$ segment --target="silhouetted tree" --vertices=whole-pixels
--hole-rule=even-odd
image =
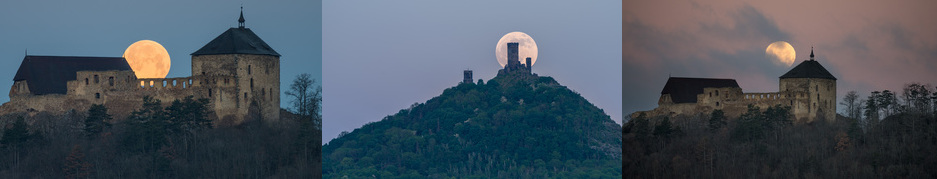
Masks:
[[[90,174],[92,164],[88,163],[85,159],[85,155],[80,146],[76,144],[72,149],[68,156],[66,157],[64,165],[63,170],[65,174],[65,178],[72,179],[83,178],[87,178]]]
[[[124,140],[124,144],[132,149],[139,150],[146,152],[154,151],[158,149],[167,142],[167,135],[171,129],[170,128],[165,113],[160,104],[160,100],[144,95],[142,108],[131,113],[132,114],[128,117],[129,129],[128,134]]]
[[[169,128],[173,132],[186,132],[193,133],[205,129],[212,128],[212,121],[208,119],[207,115],[209,112],[208,106],[209,100],[204,98],[195,100],[193,96],[189,96],[181,100],[174,100],[171,105],[165,108],[166,119],[168,119]]]
[[[113,118],[107,113],[108,109],[104,105],[100,104],[92,104],[88,111],[88,115],[84,121],[85,127],[84,131],[87,137],[92,138],[96,136],[103,131],[112,125],[108,122]]]
[[[673,129],[672,124],[669,119],[665,117],[662,121],[655,126],[653,133],[655,136],[667,139],[670,137],[673,132]]]
[[[304,73],[297,76],[286,92],[286,94],[292,98],[292,107],[294,112],[305,118],[312,118],[316,115],[320,115],[320,111],[321,107],[319,101],[321,101],[321,85],[314,88],[315,80],[311,78],[311,74]]]
[[[747,112],[743,113],[738,120],[736,127],[732,131],[732,137],[737,140],[746,141],[751,141],[764,138],[764,131],[768,124],[765,118],[759,107],[749,104]]]
[[[929,114],[931,109],[932,92],[929,90],[930,86],[918,83],[911,83],[905,85],[903,89],[903,96],[907,107],[909,111],[922,114]]]
[[[726,117],[723,111],[719,109],[715,110],[711,113],[709,121],[708,126],[710,130],[716,130],[721,128],[726,125]]]
[[[28,127],[26,123],[24,118],[20,116],[14,122],[12,126],[4,131],[2,138],[0,138],[0,144],[2,144],[6,147],[11,146],[15,147],[24,143],[29,140],[32,136],[29,132]]]
[[[844,115],[855,119],[860,118],[860,115],[861,107],[859,104],[859,97],[856,91],[850,91],[843,97],[843,101],[839,103],[844,106],[845,106],[845,113]]]

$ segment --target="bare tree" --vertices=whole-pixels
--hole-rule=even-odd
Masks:
[[[860,116],[860,110],[859,97],[856,91],[849,91],[844,97],[842,102],[840,104],[845,106],[845,115],[849,117],[854,119],[858,119]]]
[[[321,86],[313,86],[316,82],[308,73],[304,73],[297,76],[294,80],[286,94],[292,98],[292,110],[305,119],[319,118],[321,107]]]

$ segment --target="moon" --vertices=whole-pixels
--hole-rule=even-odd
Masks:
[[[512,42],[518,42],[518,59],[522,64],[526,64],[526,58],[529,57],[531,58],[531,65],[536,64],[538,54],[538,50],[537,46],[535,42],[528,34],[521,32],[514,31],[504,35],[498,42],[496,46],[496,57],[501,66],[504,67],[507,63],[507,48],[506,44]]]
[[[795,61],[796,53],[794,49],[788,42],[782,41],[777,41],[770,44],[766,49],[766,58],[771,61],[780,66],[790,67]]]
[[[134,72],[137,78],[165,78],[170,70],[171,62],[168,52],[163,46],[156,42],[151,40],[140,40],[130,45],[125,51],[123,55]]]

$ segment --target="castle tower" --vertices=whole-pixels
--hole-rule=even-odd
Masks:
[[[463,73],[463,83],[473,83],[473,77],[472,70],[464,70]]]
[[[796,122],[812,122],[819,119],[825,120],[831,122],[835,120],[836,104],[836,78],[819,63],[814,58],[813,50],[811,50],[810,59],[801,63],[780,77],[780,81],[779,85],[780,94],[785,95],[788,100],[786,105],[790,105]]]
[[[513,70],[516,70],[520,65],[519,57],[518,52],[518,47],[519,43],[516,42],[512,42],[507,44],[507,49],[508,47],[507,54],[507,64],[504,68],[509,72]]]
[[[526,63],[526,67],[528,71],[531,71],[532,62],[531,61],[531,57],[527,57],[526,60],[525,65]]]
[[[279,54],[269,46],[250,29],[244,26],[243,7],[236,28],[230,28],[226,31],[192,54],[192,76],[199,81],[192,85],[198,88],[200,96],[211,100],[212,107],[220,120],[236,124],[250,118],[261,118],[268,121],[275,121],[279,119],[280,101],[280,83]]]

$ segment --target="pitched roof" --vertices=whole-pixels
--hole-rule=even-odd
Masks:
[[[820,78],[836,80],[836,78],[820,64],[815,60],[806,60],[801,63],[780,77],[781,79],[788,78]]]
[[[738,83],[733,79],[723,79],[701,78],[670,77],[660,94],[670,94],[671,98],[674,103],[697,103],[697,94],[702,94],[704,88],[738,87],[739,87]]]
[[[281,56],[260,38],[248,28],[231,28],[226,31],[192,54],[190,55],[203,55],[226,54],[249,54],[264,55]]]
[[[31,93],[36,95],[51,94],[67,94],[67,81],[76,80],[76,72],[81,71],[91,71],[132,70],[126,60],[121,57],[86,57],[64,56],[31,56],[27,55],[24,58],[14,78],[14,81],[26,80]]]

